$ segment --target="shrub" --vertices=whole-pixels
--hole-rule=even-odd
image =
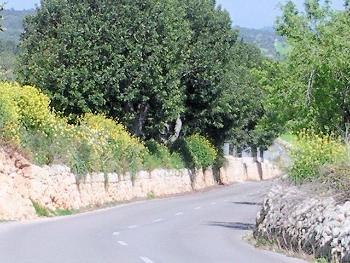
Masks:
[[[193,167],[194,168],[201,168],[205,169],[211,166],[215,163],[216,158],[218,154],[217,151],[213,145],[204,137],[198,134],[195,134],[185,139],[185,150],[184,154],[185,158],[189,158],[189,161]]]
[[[169,149],[164,145],[152,140],[146,142],[146,146],[148,150],[148,152],[144,159],[144,164],[145,168],[149,170],[153,170],[157,168],[181,169],[185,167],[184,163],[180,154],[175,152],[171,153]]]
[[[125,127],[117,122],[102,115],[87,114],[80,119],[78,125],[70,125],[65,118],[60,117],[50,109],[50,99],[36,88],[28,86],[22,87],[17,84],[0,83],[0,137],[23,148],[32,154],[33,161],[40,165],[52,164],[54,162],[66,164],[70,166],[76,175],[81,176],[91,172],[112,172],[123,173],[130,172],[134,175],[142,166],[147,149],[138,139],[126,131]]]
[[[4,83],[0,83],[0,131],[2,139],[16,143],[20,143],[20,133],[19,135],[20,127],[20,121],[19,108],[17,104],[14,100],[14,95],[16,92],[13,87],[9,85]]]
[[[317,134],[313,132],[303,131],[298,135],[298,139],[295,146],[292,151],[293,163],[290,172],[291,178],[297,183],[320,176],[320,170],[323,166],[343,162],[346,158],[347,154],[346,147],[342,142],[341,139],[331,135],[327,135]]]

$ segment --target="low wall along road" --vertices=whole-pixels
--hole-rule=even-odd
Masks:
[[[31,164],[19,154],[14,152],[10,153],[4,149],[0,149],[0,220],[23,220],[32,219],[37,217],[33,204],[38,204],[42,207],[53,211],[60,209],[75,210],[88,207],[100,206],[105,204],[157,196],[164,196],[195,191],[214,186],[219,182],[227,185],[237,182],[252,180],[256,181],[270,179],[280,175],[280,170],[270,162],[258,162],[251,158],[238,158],[227,156],[226,166],[222,169],[216,179],[211,169],[204,171],[198,171],[194,174],[188,170],[155,170],[151,172],[142,171],[137,174],[134,181],[129,174],[124,175],[110,174],[94,174],[88,175],[78,183],[74,174],[65,166],[51,166],[39,167]]]

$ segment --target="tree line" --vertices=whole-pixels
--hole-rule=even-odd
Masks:
[[[305,0],[305,11],[300,11],[291,0],[282,7],[282,15],[276,22],[277,31],[287,42],[282,59],[278,61],[265,58],[257,48],[242,41],[237,30],[232,28],[232,22],[228,13],[211,0],[159,0],[115,1],[110,0],[70,2],[45,0],[35,14],[26,18],[20,46],[20,53],[16,76],[20,83],[38,86],[51,97],[53,107],[74,122],[86,112],[101,113],[121,121],[132,133],[145,140],[153,139],[171,145],[180,138],[197,133],[209,137],[216,146],[221,146],[226,140],[240,147],[250,146],[254,148],[269,145],[273,139],[286,130],[298,131],[305,128],[328,133],[344,133],[350,120],[348,97],[349,82],[349,1],[344,1],[344,10],[336,11],[331,8],[330,1]]]

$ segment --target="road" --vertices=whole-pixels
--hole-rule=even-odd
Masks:
[[[287,257],[279,254],[256,249],[241,239],[253,226],[254,220],[264,195],[270,186],[271,182],[245,183],[216,189],[202,193],[198,193],[164,199],[138,202],[98,211],[69,217],[37,221],[30,223],[13,223],[0,225],[0,263],[6,263],[275,263],[295,263],[304,261]]]

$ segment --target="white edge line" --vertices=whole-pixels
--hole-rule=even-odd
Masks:
[[[141,256],[140,255],[140,259],[145,263],[154,263],[154,261],[153,261],[147,257]]]
[[[118,241],[119,244],[123,246],[128,246],[128,244],[126,242],[122,241]]]

